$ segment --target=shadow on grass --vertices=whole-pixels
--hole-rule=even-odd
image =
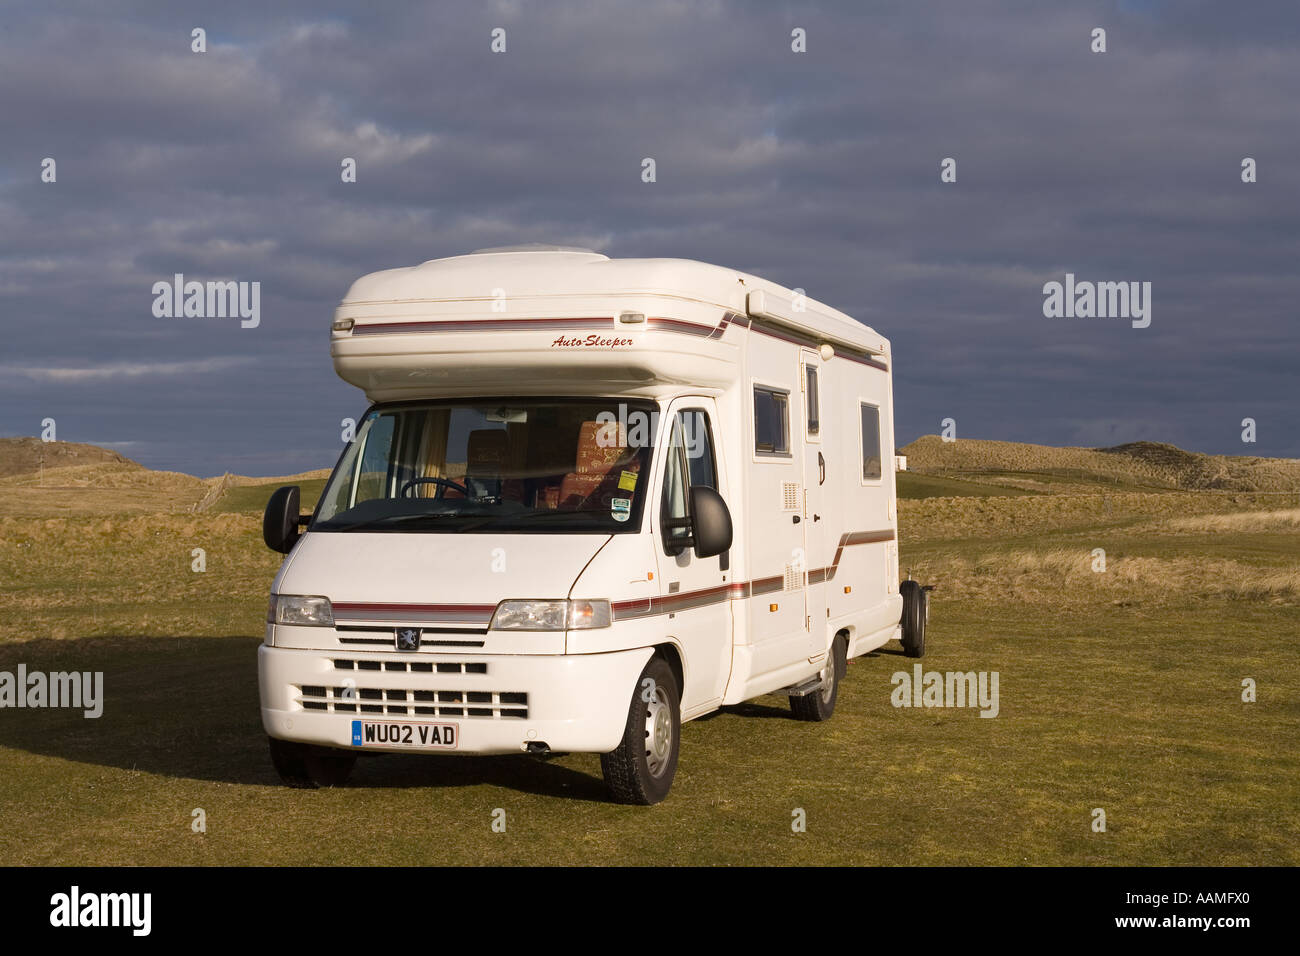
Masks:
[[[726,716],[732,716],[744,718],[758,718],[762,719],[779,718],[789,720],[794,720],[789,706],[771,705],[750,701],[734,705],[728,705],[695,719],[694,723],[708,722]]]
[[[762,703],[763,698],[732,705],[728,705],[695,719],[694,723],[705,723],[729,715],[743,718],[776,719],[795,720],[786,698],[779,704]],[[873,659],[883,656],[905,656],[900,648],[881,647],[858,656],[848,662],[851,667],[855,662]],[[769,694],[767,699],[777,700],[782,698],[780,691]]]
[[[271,765],[259,713],[256,652],[261,637],[109,637],[0,644],[0,670],[15,673],[20,663],[29,671],[103,671],[103,716],[88,720],[79,709],[0,709],[0,746],[82,763],[220,783],[275,786],[280,783]],[[607,801],[602,779],[553,762],[520,755],[486,757],[383,754],[360,759],[349,787],[385,788],[498,786],[528,793]]]

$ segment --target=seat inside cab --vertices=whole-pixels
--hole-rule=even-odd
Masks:
[[[615,498],[629,497],[641,471],[641,455],[626,442],[626,427],[617,423],[585,419],[560,408],[554,421],[533,420],[527,423],[503,423],[496,427],[474,428],[465,435],[462,461],[446,460],[456,454],[456,435],[449,435],[446,419],[434,408],[426,421],[424,472],[427,477],[445,477],[465,485],[471,497],[518,502],[532,508],[555,510],[610,509]],[[451,487],[428,485],[420,493],[425,496],[464,498],[463,492]]]

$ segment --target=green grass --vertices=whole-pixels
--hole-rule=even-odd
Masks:
[[[1001,486],[968,479],[900,471],[896,476],[897,494],[900,499],[919,499],[941,497],[982,497],[1027,495],[1034,492],[1008,486]]]
[[[936,590],[924,669],[999,672],[1000,716],[983,720],[974,709],[895,709],[890,675],[913,668],[895,644],[851,663],[833,720],[820,725],[795,722],[783,698],[766,697],[686,725],[679,772],[668,801],[650,809],[608,804],[595,755],[477,758],[388,755],[363,759],[345,789],[305,792],[279,787],[267,757],[257,706],[256,651],[275,558],[261,546],[255,515],[6,522],[0,541],[0,670],[104,670],[107,705],[99,721],[53,710],[0,710],[0,857],[12,864],[529,864],[626,863],[711,864],[1300,864],[1300,649],[1295,605],[1194,598],[1093,603],[1072,594],[1038,604],[997,597],[961,601]],[[1156,505],[1144,499],[1107,512],[1086,501],[1025,512],[995,536],[903,537],[903,562],[935,566],[1003,551],[1084,548],[1097,539],[1112,553],[1236,560],[1264,567],[1295,567],[1293,535],[1162,535],[1149,528]],[[904,515],[913,522],[954,509],[1010,509],[1042,498],[1000,502],[974,498]],[[201,543],[209,556],[206,573],[189,571],[189,549]],[[1241,680],[1258,681],[1259,701],[1241,702]],[[1107,833],[1091,832],[1092,809],[1106,810]],[[190,830],[195,807],[206,811],[207,833]],[[790,830],[796,807],[807,812],[807,833]],[[506,811],[506,833],[491,832],[492,812]],[[957,529],[981,528],[986,513],[976,510]],[[1166,510],[1186,512],[1190,497]]]
[[[783,701],[769,697],[687,725],[679,774],[668,803],[647,810],[606,804],[597,757],[579,754],[558,759],[386,756],[362,760],[350,786],[336,791],[299,792],[276,786],[257,721],[255,637],[104,638],[5,646],[2,667],[104,669],[109,707],[97,722],[54,711],[11,711],[0,726],[0,817],[20,824],[0,831],[0,851],[9,862],[98,864],[582,863],[1296,864],[1299,758],[1293,746],[1300,699],[1296,647],[1276,640],[1287,615],[1260,609],[1150,618],[1138,610],[1106,611],[1084,629],[1048,615],[935,605],[926,669],[999,670],[1001,714],[989,721],[973,711],[893,709],[890,675],[914,664],[889,649],[852,663],[834,720],[817,726],[791,721]],[[1246,675],[1262,683],[1259,703],[1241,704],[1238,687]],[[1108,833],[1090,832],[1092,808],[1106,809]],[[507,833],[491,833],[491,813],[498,807],[507,813]],[[790,832],[795,807],[808,813],[808,833]],[[207,812],[207,834],[189,830],[194,808]],[[1224,654],[1223,633],[1231,632],[1233,654]]]
[[[262,513],[271,494],[285,483],[277,482],[273,483],[241,485],[230,488],[210,509],[210,513]],[[300,488],[301,499],[300,504],[303,513],[313,511],[328,479],[306,479],[296,482]]]

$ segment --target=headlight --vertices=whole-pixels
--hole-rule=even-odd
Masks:
[[[328,598],[320,596],[272,595],[270,616],[274,623],[281,625],[308,626],[333,626],[332,608]]]
[[[492,629],[513,630],[557,631],[568,629],[585,629],[609,627],[611,622],[610,605],[607,600],[547,601],[520,600],[500,602],[490,625]]]

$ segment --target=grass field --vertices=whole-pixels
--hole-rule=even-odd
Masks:
[[[900,499],[915,499],[949,497],[985,497],[1016,496],[1033,493],[1026,490],[964,478],[901,472],[896,475],[897,494]]]
[[[268,761],[257,709],[256,660],[268,587],[279,561],[261,545],[257,506],[269,489],[251,487],[244,510],[216,507],[204,514],[0,516],[0,670],[103,670],[108,703],[97,721],[59,710],[0,710],[0,857],[10,864],[470,864],[669,863],[682,864],[1300,864],[1300,567],[1295,496],[1152,493],[923,498],[900,502],[903,567],[939,587],[934,593],[925,669],[1000,673],[999,715],[983,720],[975,709],[894,708],[891,676],[914,665],[893,645],[851,663],[834,719],[822,725],[794,722],[783,698],[767,697],[686,725],[677,780],[668,802],[649,809],[607,804],[596,756],[475,758],[374,757],[362,760],[347,788],[307,792],[280,788]],[[1258,682],[1258,702],[1240,699],[1245,678]],[[807,811],[807,833],[791,832],[795,808]],[[1094,808],[1106,810],[1107,832],[1091,831]],[[1093,548],[1106,551],[1107,571],[1092,572]],[[490,828],[497,807],[506,811],[506,833]],[[203,548],[206,571],[191,571],[194,548]],[[190,829],[197,808],[206,814],[206,833]]]
[[[272,493],[283,484],[297,484],[300,489],[300,508],[304,513],[313,511],[326,482],[326,478],[302,479],[291,479],[279,480],[272,482],[259,482],[230,488],[223,496],[214,503],[210,510],[215,513],[261,513],[265,508],[267,501]]]

